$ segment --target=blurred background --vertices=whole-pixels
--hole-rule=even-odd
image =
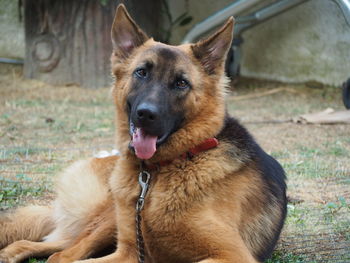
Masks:
[[[110,73],[110,59],[111,50],[110,31],[116,6],[123,2],[132,16],[143,29],[157,40],[175,45],[205,36],[234,13],[236,20],[235,38],[227,60],[226,70],[231,79],[227,101],[228,111],[245,125],[267,152],[279,160],[288,174],[288,216],[278,247],[269,263],[286,262],[350,262],[350,110],[350,66],[350,0],[344,0],[176,0],[127,0],[123,1],[101,0],[0,0],[0,210],[6,210],[29,203],[48,204],[54,197],[53,182],[60,171],[75,160],[110,153],[114,148],[114,109],[110,92],[113,79]]]
[[[109,29],[113,18],[115,8],[120,1],[100,0],[91,1],[77,0],[73,1],[23,0],[0,0],[1,37],[0,42],[0,57],[25,60],[25,77],[39,79],[54,84],[79,84],[92,89],[110,85],[108,60],[111,50]],[[237,18],[278,2],[292,2],[291,8],[243,32],[241,37],[240,76],[281,81],[290,83],[313,82],[339,86],[350,77],[350,26],[347,22],[346,17],[350,20],[350,10],[344,14],[336,1],[324,0],[292,1],[261,0],[242,10]],[[234,2],[245,2],[224,0],[213,1],[207,0],[198,1],[192,0],[164,0],[144,1],[130,0],[124,2],[136,20],[149,35],[160,41],[172,44],[180,44],[193,26]]]

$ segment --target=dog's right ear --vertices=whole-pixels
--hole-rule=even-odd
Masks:
[[[218,67],[223,67],[226,57],[228,51],[231,45],[232,40],[233,36],[234,18],[230,17],[227,21],[225,25],[222,27],[215,33],[211,36],[192,45],[192,50],[195,56],[201,63],[206,71],[209,75],[213,74]]]
[[[148,38],[147,36],[139,27],[133,20],[128,13],[124,5],[120,4],[117,8],[111,32],[112,41],[114,54],[122,58],[127,58],[135,48],[142,45]]]

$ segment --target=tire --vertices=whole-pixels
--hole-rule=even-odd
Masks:
[[[346,108],[346,109],[350,109],[350,78],[345,82],[344,83],[342,88],[342,92],[343,102]]]

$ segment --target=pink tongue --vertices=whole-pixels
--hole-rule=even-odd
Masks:
[[[135,149],[136,156],[141,159],[149,159],[153,156],[156,151],[156,148],[157,136],[153,136],[145,134],[140,128],[136,128],[135,132],[133,134],[133,139],[132,143]]]

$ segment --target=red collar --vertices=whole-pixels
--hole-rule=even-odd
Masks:
[[[190,159],[194,156],[200,153],[216,147],[219,145],[219,141],[215,138],[209,138],[200,144],[190,149],[189,150],[178,157],[180,159]],[[165,160],[154,164],[149,164],[148,163],[147,168],[152,170],[156,169],[160,166],[165,166],[170,164],[174,161],[172,160]]]

